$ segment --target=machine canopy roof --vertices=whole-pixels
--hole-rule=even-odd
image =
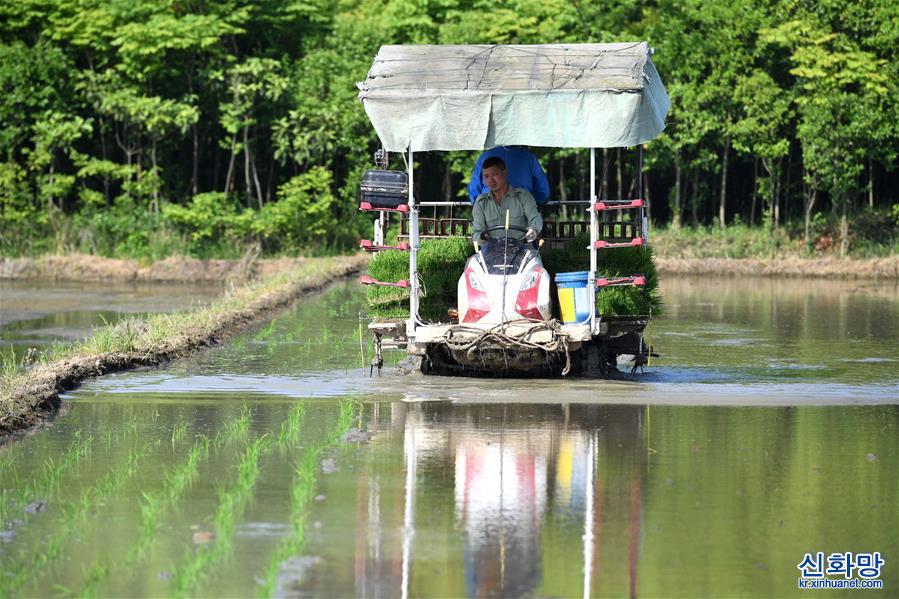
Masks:
[[[670,101],[651,59],[652,52],[646,42],[599,44],[497,45],[382,45],[364,82],[358,84],[360,99],[386,150],[400,153],[411,146],[414,151],[445,150],[476,150],[503,145],[521,145],[555,147],[626,147],[641,144],[658,136],[664,128]]]

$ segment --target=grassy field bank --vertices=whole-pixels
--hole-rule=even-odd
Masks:
[[[659,274],[703,274],[753,276],[785,276],[871,278],[899,280],[899,248],[891,233],[878,242],[872,241],[872,235],[856,240],[847,256],[840,256],[838,243],[825,232],[813,238],[810,244],[805,243],[800,233],[787,227],[772,231],[762,227],[748,227],[744,225],[734,225],[723,229],[716,227],[655,228],[650,237]]]
[[[131,318],[96,330],[93,336],[84,341],[54,348],[38,354],[33,364],[24,370],[14,361],[4,360],[0,374],[0,435],[36,424],[59,406],[59,393],[76,386],[85,378],[147,365],[154,365],[216,343],[281,308],[303,295],[320,289],[334,280],[365,269],[369,256],[348,256],[306,259],[287,269],[233,289],[219,300],[204,308],[171,314],[160,314],[142,318]]]

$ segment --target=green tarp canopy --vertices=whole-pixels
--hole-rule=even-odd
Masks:
[[[663,131],[670,101],[651,59],[652,51],[646,42],[602,44],[500,45],[382,45],[365,80],[358,84],[363,105],[384,147],[390,152],[440,150],[477,150],[502,145],[586,148],[631,147],[653,139]]]

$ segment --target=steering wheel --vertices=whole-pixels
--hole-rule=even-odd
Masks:
[[[486,240],[490,238],[488,234],[495,231],[507,230],[507,228],[504,224],[486,229],[480,236],[482,240]],[[515,225],[509,225],[508,229],[512,229],[527,234],[528,228]]]

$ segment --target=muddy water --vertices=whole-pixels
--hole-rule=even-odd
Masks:
[[[636,381],[540,381],[368,378],[357,335],[360,296],[353,287],[336,287],[233,342],[162,370],[125,373],[89,383],[65,397],[67,409],[50,428],[0,450],[0,485],[3,489],[0,564],[4,594],[30,596],[72,591],[105,596],[137,595],[238,596],[585,596],[778,596],[796,594],[797,565],[807,552],[880,552],[886,561],[880,576],[886,597],[899,591],[899,364],[899,295],[895,286],[755,280],[686,279],[666,282],[667,315],[654,321],[652,343],[662,356]]]
[[[221,293],[221,285],[203,284],[82,282],[78,281],[0,280],[0,348],[12,348],[18,357],[27,352],[29,348],[42,348],[56,341],[69,341],[89,336],[93,328],[128,317],[157,312],[170,312],[208,303]]]

